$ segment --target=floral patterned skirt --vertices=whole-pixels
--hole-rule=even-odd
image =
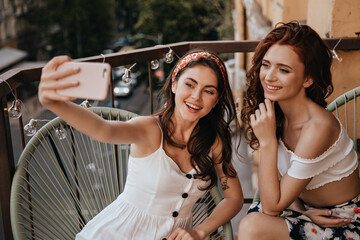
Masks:
[[[279,214],[280,217],[284,218],[287,224],[289,232],[289,236],[291,240],[353,240],[360,240],[360,195],[350,201],[339,205],[327,207],[322,208],[332,210],[333,216],[337,214],[340,217],[348,218],[352,218],[354,220],[346,225],[342,227],[334,228],[323,228],[312,222],[310,218],[297,211],[286,209]],[[259,202],[255,202],[249,207],[248,213],[255,212],[262,212],[261,203]],[[307,204],[303,202],[305,209],[309,209],[312,207]]]

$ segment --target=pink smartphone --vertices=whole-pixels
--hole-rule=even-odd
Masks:
[[[102,100],[106,99],[108,93],[109,85],[111,74],[111,66],[107,63],[81,62],[67,62],[59,66],[58,70],[69,68],[79,67],[80,69],[79,73],[70,76],[65,78],[61,79],[61,81],[72,81],[76,80],[79,81],[79,85],[75,87],[57,90],[58,93],[62,95],[76,98],[98,100]]]

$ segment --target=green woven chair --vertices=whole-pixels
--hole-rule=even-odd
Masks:
[[[114,200],[123,190],[126,178],[129,150],[129,145],[119,145],[107,144],[96,141],[70,127],[61,118],[55,118],[42,127],[29,141],[20,158],[13,181],[11,193],[11,222],[14,238],[18,240],[31,239],[73,239],[88,221]],[[200,224],[223,198],[216,187],[208,191],[204,195],[194,206],[193,213],[194,225]],[[118,109],[101,107],[88,109],[92,111],[106,119],[118,121],[125,121],[137,116],[133,113]],[[232,229],[229,221],[211,235],[211,239],[225,239],[232,240]],[[64,130],[68,135],[63,139]]]
[[[358,126],[360,122],[357,118],[359,105],[357,103],[357,99],[360,95],[360,86],[345,93],[338,97],[329,104],[326,109],[331,112],[334,112],[338,118],[339,118],[349,135],[350,137],[352,134],[352,138],[354,142],[354,148],[359,154],[360,146],[359,147],[360,142],[357,136],[357,132]],[[253,198],[253,202],[260,202],[260,198],[258,188],[255,193]],[[352,130],[350,134],[351,128]]]
[[[360,95],[360,86],[345,93],[338,97],[334,100],[327,106],[327,110],[336,114],[336,115],[341,121],[349,135],[352,136],[354,143],[354,149],[359,153],[359,141],[357,137],[357,131],[359,123],[359,119],[357,118],[358,112],[360,106],[357,103],[357,99]]]

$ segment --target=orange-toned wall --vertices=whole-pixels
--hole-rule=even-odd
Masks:
[[[360,31],[360,0],[309,0],[308,21],[306,22],[319,33],[321,37],[339,38],[356,37],[355,32]],[[341,62],[335,59],[333,62],[332,68],[334,91],[332,95],[328,98],[328,102],[332,101],[337,97],[346,92],[360,85],[360,51],[336,51],[336,53],[342,58]],[[349,109],[350,113],[348,119],[353,119],[353,106],[350,104]],[[352,137],[353,133],[353,125],[349,124],[349,132]],[[360,129],[357,129],[357,135],[359,139],[360,134]],[[342,119],[343,124],[345,125],[345,119]],[[357,126],[359,123],[360,119],[357,119]],[[360,107],[356,110],[360,113]]]
[[[295,19],[301,21],[305,20],[307,15],[307,6],[308,0],[256,0],[262,8],[263,15],[267,18],[272,21],[272,26],[274,27],[276,23],[281,22],[286,22],[291,21]]]

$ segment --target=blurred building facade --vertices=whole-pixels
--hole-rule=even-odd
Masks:
[[[28,26],[24,20],[22,20],[22,16],[34,7],[41,3],[40,0],[29,1],[25,0],[0,0],[0,47],[5,47],[3,46],[14,48],[18,48],[18,41],[21,34],[25,31]]]
[[[39,0],[30,1],[26,0],[0,0],[0,72],[5,71],[24,60],[28,56],[27,52],[19,49],[19,40],[21,43],[22,37],[29,27],[28,23],[24,20],[23,16],[34,7],[38,6],[42,2]]]

